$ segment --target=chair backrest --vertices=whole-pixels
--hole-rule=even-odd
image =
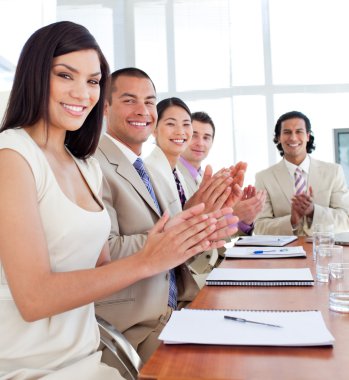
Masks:
[[[96,319],[100,329],[101,333],[101,342],[108,348],[128,374],[132,380],[136,380],[139,372],[143,364],[137,352],[124,336],[123,334],[118,331],[115,327],[101,317],[96,314]]]

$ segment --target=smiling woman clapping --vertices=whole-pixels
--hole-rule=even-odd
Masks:
[[[1,127],[0,140],[0,279],[0,377],[28,379],[44,378],[114,379],[121,378],[117,371],[101,363],[98,351],[99,333],[94,314],[94,301],[107,296],[140,280],[175,267],[211,244],[207,237],[219,246],[223,244],[219,239],[225,235],[225,228],[216,228],[216,220],[225,212],[208,215],[203,214],[203,204],[191,209],[168,222],[169,217],[165,214],[149,233],[147,241],[141,250],[126,258],[111,263],[107,241],[110,230],[110,219],[101,199],[102,174],[97,161],[91,157],[97,146],[101,132],[105,95],[109,72],[108,64],[94,38],[83,26],[70,22],[59,22],[41,28],[30,37],[21,53],[7,110]]]

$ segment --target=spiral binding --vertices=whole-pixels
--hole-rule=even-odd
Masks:
[[[280,313],[288,313],[307,312],[319,312],[319,310],[313,309],[292,310],[282,310],[264,309],[189,309],[187,310],[194,311],[215,311],[234,312],[265,312]]]
[[[206,285],[211,286],[211,285],[218,286],[232,285],[233,286],[312,286],[314,283],[314,281],[240,281],[224,280],[220,281],[214,280],[208,280],[207,282],[206,280]]]

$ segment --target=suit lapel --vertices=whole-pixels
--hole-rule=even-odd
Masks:
[[[291,201],[292,198],[294,193],[294,185],[292,182],[290,175],[286,166],[284,162],[284,160],[282,160],[274,167],[273,174],[275,179],[278,183],[282,191],[288,200]]]
[[[320,178],[326,179],[324,178],[323,178],[319,168],[318,161],[313,159],[310,156],[310,161],[308,178],[307,185],[307,191],[309,188],[309,186],[312,186],[313,192],[315,188],[315,192],[319,187],[318,180]],[[314,185],[315,183],[315,187]]]
[[[141,178],[136,170],[130,162],[118,147],[107,137],[103,135],[100,141],[99,147],[109,162],[114,168],[115,172],[117,173],[132,185],[135,190],[154,211],[158,215],[159,215],[158,211],[153,200]]]
[[[149,156],[145,159],[145,163],[148,170],[149,175],[152,181],[157,198],[161,208],[163,211],[169,209],[171,215],[176,214],[182,210],[177,191],[175,182],[170,165],[166,157],[162,151],[159,147],[155,146],[153,150]],[[152,169],[156,167],[156,170]]]

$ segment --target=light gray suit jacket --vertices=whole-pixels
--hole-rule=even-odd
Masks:
[[[200,184],[200,182],[193,178],[193,177],[187,168],[180,162],[182,161],[178,161],[177,166],[177,167],[183,176],[185,180],[186,185],[190,196],[191,196],[197,191]]]
[[[156,182],[156,186],[167,198],[167,202],[172,205],[172,210],[169,210],[171,217],[178,213],[182,211],[182,208],[177,188],[172,169],[169,162],[167,158],[161,149],[156,145],[149,155],[144,160],[147,170],[150,175]],[[186,182],[182,174],[176,166],[178,176],[184,191],[187,200],[191,195],[187,188]]]
[[[148,157],[144,159],[149,174],[154,178],[156,178],[158,183],[161,183],[162,191],[171,199],[175,199],[173,205],[175,208],[175,213],[181,212],[182,208],[176,184],[170,164],[167,158],[161,149],[156,145]],[[218,256],[217,250],[214,250],[201,253],[188,260],[187,265],[193,274],[193,278],[201,289],[205,283],[205,280],[208,274],[212,269],[213,265],[217,262]],[[178,176],[183,188],[186,198],[189,199],[197,189],[199,185],[196,185],[196,189],[193,191],[188,190],[186,181],[179,168],[178,163],[176,166]]]
[[[318,223],[323,223],[334,224],[335,232],[339,232],[349,230],[349,194],[342,167],[337,164],[325,162],[310,158],[310,164],[307,185],[313,188],[314,214],[312,223],[309,227],[306,221],[303,222],[303,228],[298,233],[302,235],[312,235],[312,227]],[[288,235],[293,235],[290,219],[291,213],[291,200],[294,193],[294,184],[283,159],[277,164],[267,169],[256,174],[256,183],[255,185],[258,190],[263,189],[267,190],[267,199],[263,210],[259,215],[255,223],[255,234]]]
[[[114,260],[131,255],[143,247],[146,239],[146,233],[150,230],[160,217],[153,201],[137,171],[117,146],[107,136],[103,135],[95,155],[99,162],[104,176],[103,189],[103,200],[111,218],[111,231],[109,239],[109,243],[112,259]],[[169,293],[169,273],[165,272],[140,281],[109,297],[96,303],[97,313],[111,323],[123,333],[135,347],[145,339],[166,313]],[[198,289],[186,266],[182,265],[176,269],[177,284],[179,293],[178,300],[191,301],[197,293]],[[161,210],[169,209],[171,215],[175,214],[175,199],[162,191],[161,183],[150,176]],[[189,285],[186,283],[189,278]]]

